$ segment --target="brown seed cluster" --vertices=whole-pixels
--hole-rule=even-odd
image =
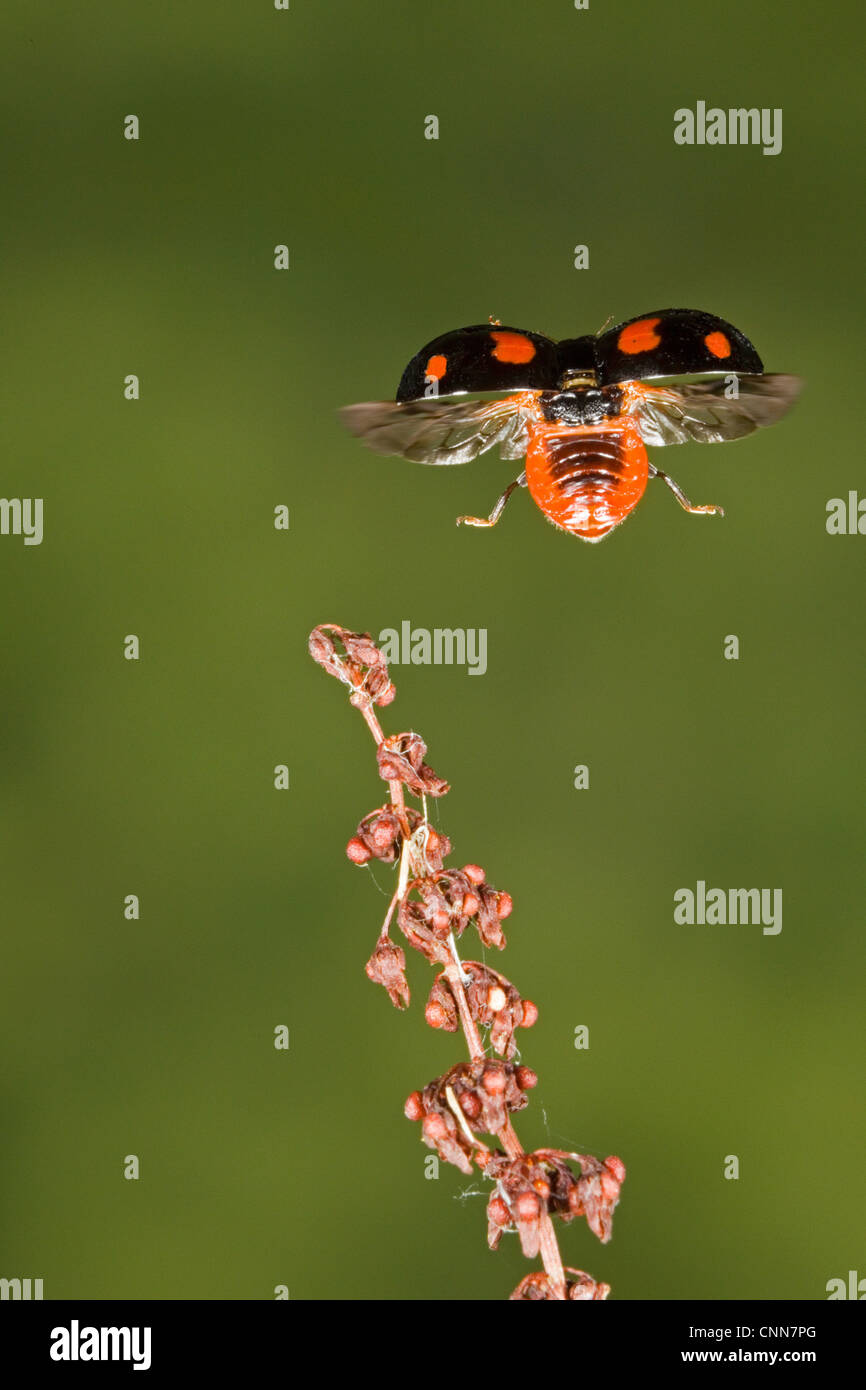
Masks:
[[[407,943],[440,969],[429,994],[424,1015],[431,1028],[453,1033],[462,1027],[471,1056],[408,1097],[406,1117],[421,1123],[422,1140],[442,1158],[470,1176],[474,1164],[493,1185],[488,1204],[488,1243],[495,1249],[504,1233],[515,1232],[527,1258],[541,1257],[545,1268],[523,1278],[511,1300],[592,1301],[606,1298],[611,1290],[584,1272],[561,1265],[552,1219],[568,1223],[581,1215],[603,1244],[610,1239],[612,1217],[626,1173],[620,1158],[604,1159],[547,1149],[524,1153],[510,1119],[526,1106],[538,1076],[517,1060],[516,1029],[532,1027],[539,1012],[506,978],[482,962],[459,960],[456,944],[471,925],[485,948],[503,950],[506,943],[501,923],[512,913],[511,895],[490,885],[482,868],[472,862],[457,870],[444,865],[452,850],[450,839],[426,819],[426,797],[442,797],[450,787],[426,762],[427,746],[416,732],[384,736],[373,708],[390,704],[396,693],[381,652],[369,635],[326,623],[312,632],[308,646],[316,662],[350,689],[350,702],[360,710],[374,738],[379,775],[389,784],[390,800],[364,816],[345,849],[350,861],[362,867],[374,860],[399,867],[397,887],[365,973],[386,989],[394,1006],[405,1010],[410,1001],[405,952],[389,935],[394,919]],[[423,802],[421,809],[406,804],[407,794]]]
[[[537,1085],[537,1076],[529,1068],[494,1059],[475,1062],[459,1063],[420,1091],[412,1092],[403,1109],[409,1119],[422,1120],[423,1141],[445,1160],[471,1175],[473,1159],[485,1170],[492,1156],[488,1148],[474,1137],[479,1134],[496,1135],[505,1128],[508,1115],[524,1108],[528,1102],[525,1092]]]
[[[329,673],[351,688],[350,702],[359,707],[366,699],[379,706],[386,706],[394,700],[396,691],[389,677],[387,667],[381,652],[367,633],[357,634],[337,624],[323,624],[314,629],[309,638],[308,647],[312,658]],[[338,643],[343,647],[343,655],[337,649]]]
[[[449,784],[437,776],[423,760],[427,751],[426,744],[418,734],[410,732],[390,736],[384,740],[377,750],[377,759],[380,775],[386,781],[399,781],[405,784],[410,793],[418,797],[426,795],[439,797],[449,792]]]
[[[399,817],[391,803],[368,813],[359,824],[355,834],[346,847],[347,856],[355,863],[361,865],[373,858],[385,863],[393,863],[400,857],[404,836]],[[411,807],[406,809],[406,817],[411,835],[425,828],[424,852],[429,870],[436,871],[442,868],[444,858],[451,852],[451,845],[447,836],[438,833],[426,824],[421,813]]]
[[[484,1175],[498,1184],[488,1203],[488,1242],[491,1248],[496,1248],[504,1231],[517,1230],[524,1254],[531,1258],[539,1252],[539,1218],[545,1211],[567,1222],[584,1215],[590,1228],[604,1244],[610,1239],[613,1214],[625,1176],[625,1169],[619,1157],[611,1156],[602,1163],[594,1157],[553,1150],[542,1150],[513,1159],[494,1155],[484,1170]],[[570,1162],[579,1164],[580,1172],[576,1176]]]
[[[530,1001],[524,1001],[517,990],[505,977],[483,964],[471,961],[463,961],[465,996],[472,1018],[477,1024],[490,1029],[489,1040],[494,1052],[510,1060],[516,1053],[514,1033],[518,1026],[531,1027],[539,1015],[536,1006]],[[431,1027],[455,1033],[459,1026],[458,1004],[445,972],[436,978],[430,993],[425,1011],[426,1020]]]
[[[610,1292],[610,1286],[605,1283],[598,1283],[583,1271],[566,1267],[565,1274],[573,1277],[566,1282],[566,1295],[567,1300],[582,1301],[606,1300]],[[556,1301],[559,1297],[552,1287],[548,1273],[536,1272],[525,1277],[510,1296],[510,1301]]]
[[[500,921],[511,912],[512,904],[510,896],[493,889],[483,879],[483,872],[475,866],[468,866],[481,880],[463,870],[443,870],[409,883],[398,913],[398,923],[406,939],[432,963],[444,962],[450,951],[443,950],[452,934],[458,940],[470,924],[474,925],[484,946],[504,949],[506,943]]]

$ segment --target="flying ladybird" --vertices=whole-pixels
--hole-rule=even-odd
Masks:
[[[367,402],[344,407],[340,414],[349,430],[375,451],[433,465],[463,464],[498,444],[502,459],[525,458],[525,471],[501,494],[488,518],[461,516],[457,524],[494,527],[515,487],[526,487],[545,516],[557,527],[590,542],[600,541],[629,515],[642,496],[649,478],[661,478],[687,512],[724,515],[719,505],[693,505],[673,478],[649,462],[645,446],[733,440],[779,420],[795,400],[803,384],[797,376],[765,373],[758,353],[744,334],[724,320],[699,310],[667,309],[644,314],[600,333],[557,342],[541,334],[500,325],[496,320],[448,332],[432,340],[413,357],[402,375],[395,401]],[[715,379],[649,386],[649,379],[711,374]],[[496,399],[463,401],[442,398],[491,392],[508,393]]]

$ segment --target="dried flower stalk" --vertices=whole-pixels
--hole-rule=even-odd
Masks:
[[[403,948],[390,937],[394,921],[407,942],[441,970],[433,983],[424,1014],[432,1028],[464,1033],[470,1057],[407,1098],[406,1117],[421,1122],[422,1140],[442,1158],[470,1176],[474,1165],[494,1184],[488,1203],[488,1244],[495,1249],[504,1232],[517,1231],[524,1255],[541,1258],[543,1269],[527,1275],[510,1296],[513,1300],[605,1300],[611,1289],[582,1271],[563,1266],[552,1219],[568,1222],[581,1215],[604,1244],[610,1239],[612,1218],[626,1173],[622,1161],[547,1149],[524,1152],[510,1117],[525,1107],[538,1076],[527,1066],[516,1063],[515,1029],[531,1027],[539,1014],[534,1003],[522,998],[513,984],[484,963],[460,960],[456,943],[470,925],[476,929],[484,947],[503,949],[506,943],[501,923],[512,911],[511,896],[488,885],[484,871],[475,864],[447,870],[451,841],[429,824],[425,798],[445,795],[450,788],[425,761],[427,746],[416,732],[385,736],[373,707],[390,705],[396,693],[381,652],[369,636],[325,623],[310,633],[309,650],[316,662],[350,689],[350,703],[360,711],[375,741],[379,775],[389,786],[389,801],[363,817],[345,850],[354,864],[364,865],[373,859],[399,865],[397,885],[365,973],[384,987],[396,1007],[406,1009],[410,999]],[[421,801],[420,809],[406,804],[407,794]]]

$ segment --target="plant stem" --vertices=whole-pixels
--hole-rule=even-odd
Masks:
[[[443,969],[457,1005],[461,1025],[471,1059],[474,1063],[483,1060],[485,1052],[477,1026],[471,1014],[465,992],[462,967],[452,939],[447,949],[449,959]],[[553,1223],[545,1210],[539,1218],[539,1251],[553,1293],[558,1300],[566,1301],[566,1278]],[[409,875],[410,831],[401,781],[389,781],[391,803],[395,808],[404,835],[398,884],[388,909],[380,935],[386,937],[395,910],[405,895]],[[508,1156],[513,1159],[523,1156],[525,1152],[513,1127],[510,1117],[506,1116],[504,1126],[496,1134]],[[367,697],[351,701],[362,714],[378,747],[384,743],[384,734],[372,706],[372,701]],[[424,811],[426,825],[426,804]]]
[[[358,690],[352,702],[360,711],[371,732],[378,748],[384,743],[384,735],[380,724],[373,710],[372,699]],[[391,802],[395,808],[404,837],[404,844],[411,834],[408,822],[402,784],[399,780],[392,780],[388,782]]]

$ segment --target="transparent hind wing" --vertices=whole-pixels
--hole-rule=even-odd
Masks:
[[[535,415],[536,392],[524,392],[517,395],[491,401],[447,401],[429,398],[403,403],[385,401],[360,403],[344,407],[339,413],[349,431],[377,453],[402,456],[411,461],[434,465],[465,464],[498,444],[502,459],[521,458],[526,453],[528,421]]]
[[[731,395],[731,381],[729,377],[711,381],[687,383],[676,388],[640,386],[640,401],[637,416],[642,437],[646,444],[656,447],[692,441],[709,443],[726,441],[744,437],[759,428],[772,425],[784,416],[802,391],[803,383],[799,377],[782,374],[762,374],[737,376],[737,395]]]

